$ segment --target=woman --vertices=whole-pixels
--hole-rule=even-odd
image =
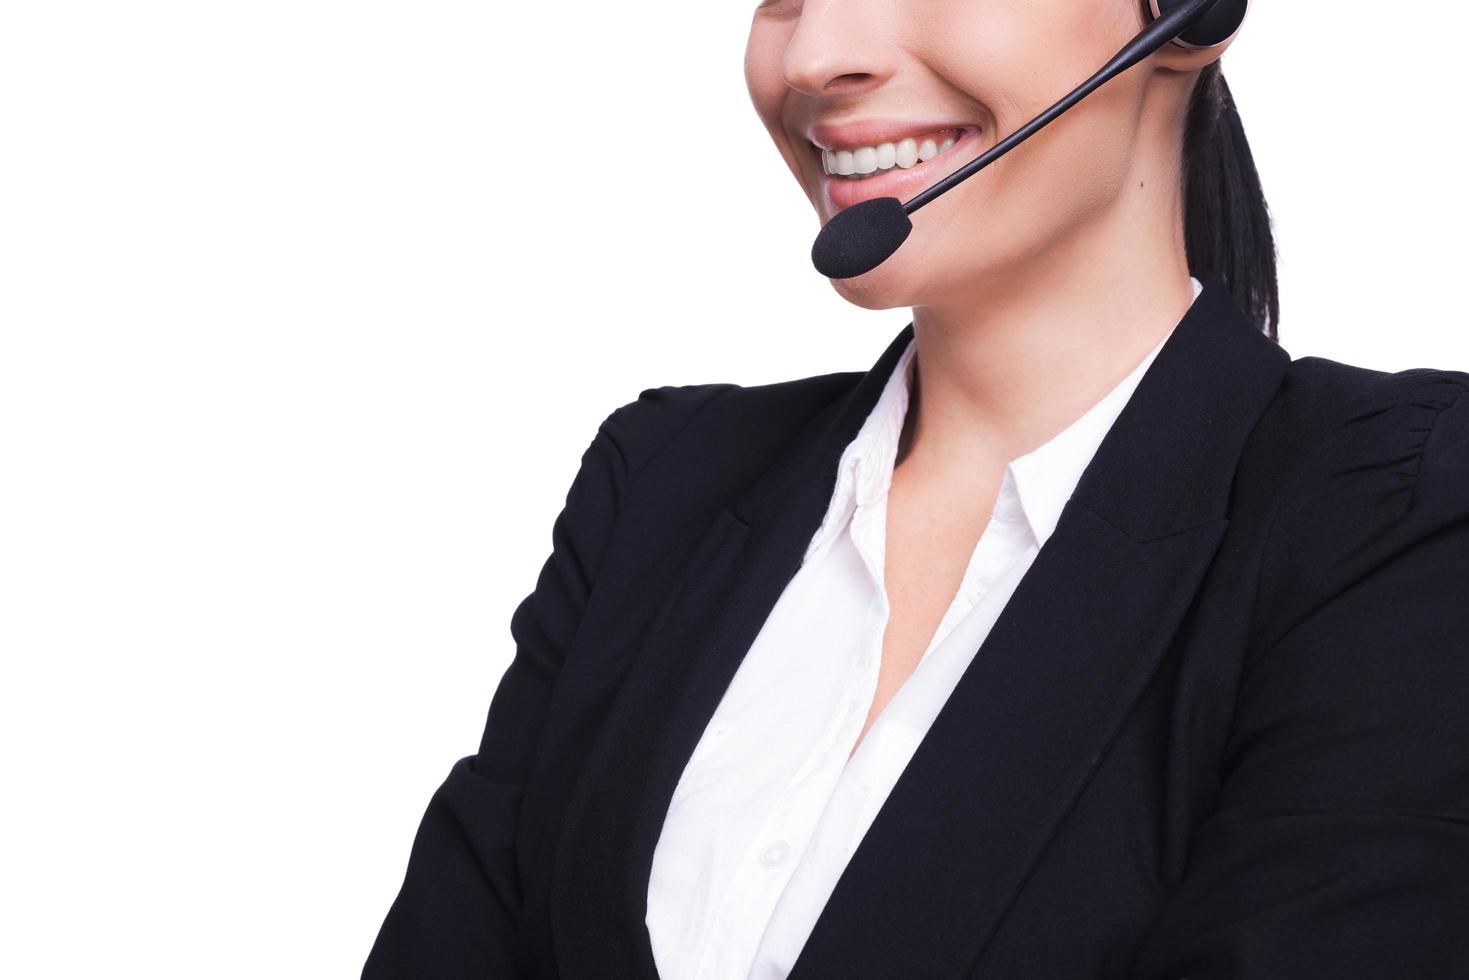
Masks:
[[[494,697],[479,753],[457,764],[431,803],[363,976],[700,978],[1445,977],[1469,974],[1469,588],[1469,374],[1427,368],[1389,373],[1286,353],[1277,343],[1273,248],[1264,199],[1218,61],[1228,44],[1164,47],[991,167],[918,212],[907,244],[872,272],[833,284],[853,304],[913,312],[871,368],[758,386],[712,383],[647,389],[601,423],[553,528],[553,552],[510,622],[517,652]],[[754,13],[745,70],[756,111],[823,220],[869,196],[909,197],[1010,133],[1111,56],[1145,21],[1131,0],[766,1]]]

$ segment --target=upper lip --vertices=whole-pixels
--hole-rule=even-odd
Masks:
[[[973,130],[979,127],[974,123],[950,120],[928,121],[913,121],[872,119],[840,123],[825,122],[809,125],[804,134],[811,143],[823,150],[878,145],[887,142],[898,142],[904,139],[947,129]]]

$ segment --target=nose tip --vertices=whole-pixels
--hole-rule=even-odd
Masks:
[[[884,41],[880,14],[870,10],[854,10],[852,3],[808,0],[783,54],[782,69],[785,81],[792,88],[815,97],[828,97],[857,94],[882,84],[894,72],[890,61],[892,40]]]

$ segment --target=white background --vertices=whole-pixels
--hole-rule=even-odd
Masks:
[[[399,883],[422,809],[454,760],[475,750],[491,694],[513,653],[507,623],[550,549],[550,525],[598,421],[646,386],[726,381],[753,384],[868,366],[908,317],[847,307],[808,263],[817,220],[748,104],[740,64],[753,1],[603,4],[256,0],[252,2],[8,3],[0,27],[0,744],[3,753],[0,974],[7,976],[355,977]],[[1455,294],[1466,268],[1458,60],[1435,40],[1469,33],[1469,13],[1437,3],[1425,37],[1403,16],[1334,16],[1317,29],[1308,3],[1259,3],[1226,62],[1278,225],[1285,348],[1378,368],[1469,367],[1464,312]]]

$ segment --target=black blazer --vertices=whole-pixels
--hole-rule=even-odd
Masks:
[[[1469,373],[1421,368],[1388,373],[1285,352],[1247,320],[1220,281],[1209,279],[1100,445],[1051,535],[856,849],[791,973],[791,978],[1132,978],[1136,979],[1469,978],[1469,396]],[[913,330],[910,322],[870,368],[755,386],[717,383],[649,388],[601,422],[552,529],[553,551],[509,623],[517,651],[492,699],[479,753],[457,763],[428,806],[401,885],[362,976],[653,980],[657,975],[643,916],[652,854],[676,780],[742,658],[797,565],[830,499],[839,454],[861,425]]]

